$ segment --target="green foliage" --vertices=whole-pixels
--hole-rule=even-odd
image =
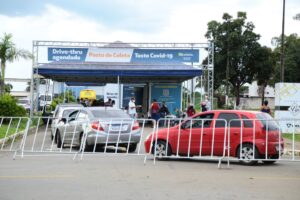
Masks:
[[[10,92],[13,88],[13,87],[10,83],[6,83],[8,84],[5,84],[5,93],[10,93]]]
[[[26,110],[21,106],[17,105],[17,101],[13,97],[8,94],[3,94],[5,95],[0,96],[0,116],[25,116],[26,114]]]
[[[284,133],[283,135],[282,133],[282,137],[290,140],[293,140],[293,134],[291,133]],[[300,134],[295,134],[295,135],[294,138],[295,136],[295,141],[300,142]]]
[[[52,109],[54,110],[57,104],[66,103],[76,102],[76,98],[74,94],[71,90],[68,90],[64,93],[62,93],[57,96],[59,97],[54,98],[51,105]]]
[[[292,34],[284,37],[284,45],[285,53],[284,66],[285,70],[284,75],[284,82],[300,82],[300,75],[299,77],[300,71],[300,36],[299,38],[297,34]],[[281,38],[273,38],[273,43],[276,47],[274,50],[274,55],[276,60],[278,61],[276,65],[275,72],[275,81],[278,82],[280,81],[280,66],[281,46]]]
[[[15,46],[15,45],[12,40],[12,34],[7,34],[5,32],[3,38],[0,39],[0,56],[1,64],[0,83],[0,94],[2,94],[4,93],[5,85],[5,81],[4,83],[5,77],[6,63],[8,62],[12,62],[16,60],[18,60],[18,58],[31,59],[33,58],[33,55],[28,51],[21,49],[17,49]]]
[[[234,19],[228,14],[224,12],[223,18],[223,22],[212,21],[208,23],[208,30],[205,36],[213,41],[215,45],[215,57],[214,86],[216,90],[219,87],[226,84],[226,72],[225,74],[227,63],[229,67],[229,83],[234,89],[234,93],[236,97],[236,104],[239,105],[240,87],[246,83],[251,83],[259,70],[257,67],[257,59],[259,55],[257,53],[260,47],[258,41],[260,37],[259,35],[253,32],[254,28],[254,24],[251,22],[246,22],[247,17],[245,12],[238,12],[236,20]]]

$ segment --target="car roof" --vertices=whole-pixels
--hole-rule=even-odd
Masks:
[[[124,111],[121,109],[109,106],[104,106],[102,107],[83,107],[85,108],[81,110],[85,110],[92,111],[94,110],[98,110],[113,111]]]
[[[57,106],[62,107],[83,107],[83,105],[82,104],[74,103],[60,103],[62,104],[58,104]]]
[[[256,114],[261,112],[259,111],[245,110],[210,110],[213,111],[217,112],[221,112],[225,113],[223,112],[230,113],[249,113]]]

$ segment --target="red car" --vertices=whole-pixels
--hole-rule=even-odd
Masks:
[[[173,155],[182,156],[228,156],[228,146],[230,147],[229,156],[238,158],[242,163],[250,165],[257,163],[258,159],[262,159],[264,163],[275,163],[279,156],[283,151],[283,140],[280,134],[278,125],[270,115],[266,113],[250,111],[228,110],[214,110],[196,114],[190,118],[186,119],[180,124],[176,126],[168,128],[160,129],[155,133],[151,133],[144,142],[146,151],[148,154],[151,148],[151,154],[155,153],[157,158],[162,158]]]

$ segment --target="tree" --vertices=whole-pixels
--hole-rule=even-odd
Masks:
[[[285,36],[284,39],[285,58],[284,65],[284,81],[287,82],[300,82],[300,75],[299,77],[300,71],[300,36],[299,38],[297,34],[292,34],[288,36]],[[273,38],[273,42],[272,40],[273,45],[275,45],[274,54],[276,60],[279,61],[280,59],[281,39],[280,37],[276,38]],[[280,81],[280,66],[277,62],[275,69],[275,81],[278,82]]]
[[[264,46],[264,47],[259,48],[257,52],[258,56],[257,57],[257,62],[258,62],[256,66],[259,70],[259,73],[257,73],[255,78],[259,87],[259,91],[261,98],[262,104],[264,101],[265,95],[265,89],[267,86],[268,85],[273,85],[274,83],[274,76],[275,70],[276,60],[272,51],[273,50],[269,48]]]
[[[13,88],[12,84],[8,83],[9,84],[5,84],[5,93],[10,93],[10,92]]]
[[[51,105],[52,109],[56,109],[54,108],[58,105],[57,104],[63,103],[67,103],[76,102],[76,98],[73,92],[74,91],[68,90],[67,90],[63,93],[61,93],[55,98],[54,98]]]
[[[32,54],[28,51],[21,49],[17,49],[12,41],[12,34],[7,34],[5,32],[3,38],[0,39],[0,55],[1,65],[0,84],[0,94],[1,96],[4,92],[5,84],[5,74],[6,66],[7,62],[12,62],[19,59],[20,57],[26,59],[33,58]]]
[[[229,69],[229,76],[228,81],[234,89],[234,94],[236,98],[236,105],[239,105],[240,101],[240,87],[246,83],[251,83],[258,71],[257,67],[257,58],[258,54],[257,52],[260,47],[258,41],[260,37],[259,35],[253,32],[255,25],[251,22],[246,22],[247,17],[245,12],[238,12],[236,20],[226,13],[223,14],[223,22],[211,21],[208,24],[208,30],[205,36],[209,39],[213,40],[215,47],[214,57],[215,59],[214,84],[216,89],[227,82],[226,77],[226,65]]]

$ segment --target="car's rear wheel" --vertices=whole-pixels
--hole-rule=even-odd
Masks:
[[[257,160],[253,160],[253,159],[257,159],[259,156],[257,155],[259,155],[257,150],[253,144],[246,143],[239,146],[239,148],[237,150],[237,156],[240,162],[245,165],[253,165],[257,163]]]
[[[153,144],[156,144],[152,146],[154,147],[153,151],[153,154],[155,154],[155,157],[159,159],[163,159],[171,155],[171,149],[169,144],[167,148],[167,144],[166,141],[158,140],[160,141],[156,141],[158,142]]]
[[[128,148],[128,152],[130,152],[131,153],[136,151],[137,145],[136,143],[132,143],[128,145],[130,146],[126,148]]]
[[[62,142],[61,135],[59,131],[58,130],[56,134],[57,148],[63,148],[64,144]]]
[[[93,145],[88,144],[88,142],[86,139],[85,144],[84,143],[84,139],[85,139],[83,135],[83,133],[81,133],[80,136],[79,141],[80,147],[82,146],[83,150],[84,151],[91,151],[93,146]],[[83,146],[81,145],[85,145],[86,146]]]

